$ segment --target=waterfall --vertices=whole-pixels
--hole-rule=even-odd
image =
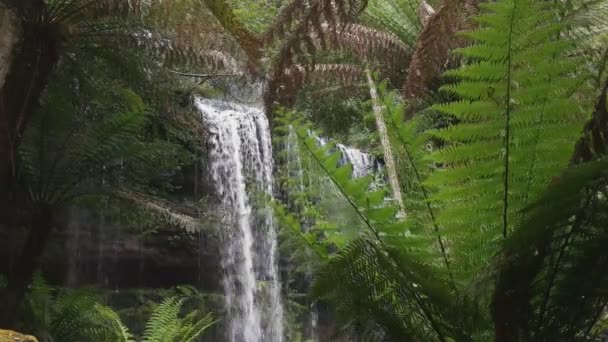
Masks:
[[[373,174],[379,173],[377,162],[373,155],[363,152],[358,149],[341,144],[336,144],[336,148],[340,151],[341,155],[339,165],[352,164],[352,178],[358,178]],[[297,134],[293,126],[289,126],[289,131],[283,147],[287,154],[286,163],[286,167],[290,178],[296,180],[295,184],[298,192],[305,192],[304,166],[301,160]],[[308,335],[307,337],[309,341],[319,341],[318,331],[318,312],[313,302],[310,306],[308,321]],[[335,184],[325,179],[327,183],[321,186],[321,192],[330,196],[338,194]],[[323,146],[327,144],[328,140],[309,131],[308,134],[314,137],[318,146]],[[313,275],[313,271],[309,264],[305,272],[309,282],[312,282]],[[310,225],[305,222],[302,225],[302,229],[305,233],[310,229]],[[309,179],[305,182],[309,184],[312,182],[319,181],[319,179]],[[312,259],[312,251],[307,248],[306,253]],[[296,206],[288,197],[288,202],[291,207]]]
[[[376,159],[370,154],[361,151],[361,150],[338,143],[336,146],[342,156],[338,165],[352,164],[352,178],[359,178],[376,172],[377,170]],[[323,146],[327,144],[328,140],[321,137],[315,136],[318,145]]]
[[[228,337],[230,342],[283,342],[283,310],[281,302],[277,254],[278,250],[276,232],[273,221],[272,213],[269,208],[254,208],[251,202],[252,188],[259,193],[273,195],[273,160],[269,124],[263,111],[258,108],[248,107],[216,100],[199,99],[196,104],[209,131],[210,157],[210,173],[218,195],[228,215],[229,225],[225,227],[222,252],[223,283],[229,328]]]
[[[337,144],[337,146],[340,151],[342,155],[341,161],[342,165],[349,163],[353,166],[352,175],[353,178],[358,178],[363,177],[374,172],[375,159],[372,155],[363,152],[355,148],[349,147],[342,144]]]
[[[289,125],[289,131],[284,148],[287,153],[287,165],[286,165],[290,178],[294,177],[297,181],[296,185],[299,192],[304,192],[305,188],[304,179],[304,172],[299,148],[297,135],[293,126]],[[308,328],[308,341],[318,342],[319,340],[317,329],[318,321],[318,312],[313,302],[310,305]],[[307,264],[306,272],[307,281],[312,284],[313,272],[311,265]],[[309,260],[313,258],[312,252],[310,249],[306,249],[306,256]],[[301,225],[304,232],[308,232],[310,228],[309,224],[305,223]],[[296,206],[293,202],[292,204],[289,198],[288,198],[290,206]]]

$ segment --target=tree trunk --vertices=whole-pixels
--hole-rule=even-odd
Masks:
[[[2,88],[12,62],[14,49],[17,39],[18,32],[17,20],[13,12],[8,9],[4,5],[0,4],[0,89]]]
[[[400,209],[400,216],[404,218],[406,214],[401,192],[395,160],[393,154],[390,140],[388,135],[388,131],[384,119],[384,112],[380,103],[375,83],[369,69],[366,69],[366,74],[372,102],[374,115],[376,120],[376,124],[383,150],[384,159],[386,167],[390,186],[393,194],[393,198],[397,201]]]
[[[16,48],[12,63],[8,68],[8,72],[0,90],[0,208],[4,208],[6,203],[14,202],[12,195],[16,174],[16,153],[24,131],[33,112],[38,104],[52,71],[58,60],[58,39],[53,28],[44,23],[44,7],[38,8],[36,11],[30,7],[26,13],[34,18],[27,17],[27,21],[22,22],[20,42]],[[41,6],[45,6],[43,1]]]
[[[226,0],[204,0],[206,5],[225,30],[229,32],[236,40],[248,57],[251,67],[256,68],[260,67],[260,61],[262,54],[263,41],[253,33],[247,30],[244,26],[235,16],[232,9]]]
[[[32,278],[33,274],[39,266],[40,259],[43,254],[49,238],[52,228],[52,209],[49,207],[44,207],[34,216],[30,224],[28,236],[16,265],[11,274],[8,275],[8,283],[3,294],[0,298],[2,305],[0,309],[0,327],[5,328],[13,328],[19,315],[20,306]]]

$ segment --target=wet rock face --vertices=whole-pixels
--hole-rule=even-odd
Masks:
[[[14,331],[8,330],[4,330],[0,329],[0,342],[38,342],[37,338],[33,336],[29,335],[25,335]]]

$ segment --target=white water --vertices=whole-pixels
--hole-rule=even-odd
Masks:
[[[248,189],[249,184],[258,192],[273,195],[273,164],[270,131],[266,116],[261,109],[243,106],[216,100],[197,99],[196,104],[210,133],[210,171],[219,197],[227,212],[232,214],[228,219],[230,224],[226,225],[222,259],[222,265],[224,273],[223,284],[228,312],[229,328],[228,337],[230,342],[283,342],[283,310],[281,300],[277,253],[277,237],[270,208],[259,208],[255,213]]]
[[[372,155],[342,144],[336,144],[337,149],[339,150],[342,156],[339,162],[339,165],[352,164],[352,178],[360,178],[377,172],[375,159]],[[289,131],[284,148],[287,150],[287,169],[289,173],[289,177],[297,179],[298,192],[303,192],[305,188],[303,165],[300,155],[300,151],[298,143],[298,138],[294,128],[290,126]],[[311,303],[310,308],[308,327],[309,334],[308,341],[319,341],[318,330],[318,313],[314,303]],[[322,193],[327,196],[338,195],[338,190],[334,183],[327,180],[312,179],[308,179],[307,183],[322,181],[325,183],[320,188]],[[318,146],[323,146],[327,144],[328,140],[318,136],[310,131],[309,134],[315,137]],[[312,283],[313,271],[309,264],[306,273],[308,280]],[[303,224],[302,229],[305,233],[310,229],[309,225]],[[312,253],[309,248],[306,252],[312,259]],[[294,204],[288,198],[290,205]]]
[[[336,145],[342,156],[340,161],[340,165],[351,164],[353,168],[352,173],[352,178],[359,178],[374,173],[375,171],[376,160],[372,155],[361,151],[361,150],[338,143]],[[318,146],[324,146],[329,142],[325,139],[317,136],[315,136]]]
[[[289,173],[289,177],[294,177],[297,181],[297,190],[300,192],[304,192],[305,188],[304,181],[304,172],[299,148],[297,135],[293,126],[289,126],[289,131],[284,148],[287,150],[287,164],[286,166]],[[307,341],[312,341],[317,342],[319,339],[317,328],[318,322],[318,313],[314,303],[311,303],[309,308],[310,310],[309,314],[308,331],[309,336]],[[309,282],[312,282],[313,272],[310,264],[307,264],[306,275]],[[308,224],[303,224],[301,229],[305,232],[309,232],[310,227]],[[305,253],[308,258],[312,259],[312,251],[308,248]],[[295,204],[291,203],[289,197],[290,205],[295,206]]]

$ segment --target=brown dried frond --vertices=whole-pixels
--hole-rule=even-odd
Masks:
[[[348,87],[352,87],[361,81],[364,74],[360,66],[351,64],[317,64],[313,66],[307,65],[293,65],[285,69],[279,82],[280,84],[276,86],[276,91],[275,96],[277,104],[289,106],[294,104],[298,93],[305,85],[312,85],[316,87],[321,87],[333,85],[338,85]]]
[[[406,63],[410,55],[410,49],[395,35],[358,24],[349,23],[343,24],[318,23],[314,22],[314,32],[309,32],[310,27],[300,26],[301,31],[297,31],[285,42],[276,59],[266,93],[266,104],[270,106],[275,102],[285,105],[293,102],[301,84],[303,76],[294,74],[294,65],[299,64],[298,68],[307,72],[320,71],[324,68],[328,71],[332,70],[339,71],[337,67],[328,70],[326,65],[322,69],[316,68],[315,55],[318,50],[328,50],[349,52],[358,57],[362,62],[374,62],[388,75],[402,75],[404,71],[399,69]],[[355,71],[347,66],[343,70]]]
[[[288,104],[294,100],[297,89],[294,85],[299,83],[299,75],[286,73],[296,64],[306,65],[305,69],[314,70],[316,50],[329,48],[348,49],[356,54],[369,56],[374,50],[378,51],[385,47],[397,46],[393,40],[387,40],[380,34],[371,34],[357,25],[351,26],[347,23],[351,21],[355,11],[361,10],[363,0],[294,0],[282,10],[277,20],[265,34],[266,42],[270,43],[276,37],[288,37],[283,40],[272,67],[270,78],[265,93],[265,101],[270,112],[274,103]],[[344,37],[340,39],[338,30],[342,30]]]
[[[352,64],[319,64],[314,66],[314,68],[308,72],[308,83],[319,85],[328,85],[337,84],[349,86],[358,83],[362,80],[364,74],[362,69],[360,66]]]
[[[282,8],[273,23],[264,34],[264,40],[269,43],[276,39],[282,39],[289,33],[299,31],[301,27],[315,28],[319,32],[322,23],[350,22],[353,18],[364,10],[367,4],[367,0],[293,0]],[[313,32],[309,29],[308,32]]]
[[[230,53],[213,48],[194,45],[186,41],[178,39],[170,39],[156,32],[136,27],[126,27],[122,25],[116,25],[109,23],[86,25],[77,26],[73,29],[74,33],[73,46],[82,47],[93,46],[97,48],[105,46],[114,50],[138,55],[152,60],[156,66],[187,68],[209,72],[223,71],[233,74],[242,74],[244,70]]]
[[[182,57],[188,62],[193,62],[202,57],[203,60],[208,59],[203,50],[221,50],[229,53],[238,58],[245,57],[253,64],[259,64],[261,44],[261,40],[248,31],[244,27],[235,17],[231,9],[224,0],[69,0],[59,0],[58,3],[67,2],[79,5],[80,11],[71,19],[74,24],[82,23],[87,24],[93,22],[98,26],[100,22],[122,23],[124,28],[129,25],[140,31],[144,27],[149,29],[146,34],[154,34],[154,38],[161,36],[167,41],[159,46],[159,51],[156,55],[165,55],[172,61],[177,61]],[[137,37],[137,41],[142,42],[144,37]],[[65,7],[61,6],[58,10]]]
[[[394,34],[362,25],[351,23],[334,27],[324,24],[325,30],[330,34],[325,35],[330,43],[332,49],[340,50],[353,53],[362,60],[373,61],[377,61],[384,69],[393,71],[399,69],[409,58],[412,50]]]
[[[201,68],[207,71],[211,71],[215,72],[220,71],[232,74],[243,74],[244,70],[231,55],[218,50],[196,49],[186,45],[174,46],[171,50],[167,51],[166,58],[166,63],[177,64],[186,67],[190,66],[196,68]]]
[[[300,16],[306,9],[307,4],[307,0],[294,0],[282,8],[276,18],[272,24],[266,31],[263,38],[265,42],[270,42],[276,38],[280,39],[284,38],[285,33],[290,30],[292,25],[296,22],[296,18]]]
[[[314,44],[309,44],[313,36],[323,36],[323,29],[319,21],[324,12],[324,8],[331,3],[327,0],[305,0],[299,8],[304,12],[292,18],[288,15],[290,22],[278,20],[268,32],[267,35],[274,36],[273,30],[283,30],[288,26],[294,25],[295,26],[287,37],[282,43],[273,63],[270,77],[265,91],[264,98],[266,104],[266,108],[271,112],[275,103],[286,104],[290,102],[294,99],[293,94],[289,96],[284,95],[291,92],[285,91],[294,87],[289,86],[294,83],[293,76],[286,74],[293,65],[298,64],[297,58],[300,64],[311,65],[315,65],[311,61],[307,60],[302,48],[305,43],[309,49],[314,50]],[[329,12],[333,14],[333,9],[330,8]]]
[[[450,51],[455,48],[462,47],[468,44],[466,40],[457,36],[458,32],[472,27],[469,18],[477,12],[477,0],[447,0],[429,19],[419,37],[416,48],[409,66],[404,87],[404,98],[412,104],[409,108],[415,108],[415,104],[419,103],[429,92],[433,84],[447,68],[451,58]],[[407,115],[412,115],[414,111],[410,111]]]

